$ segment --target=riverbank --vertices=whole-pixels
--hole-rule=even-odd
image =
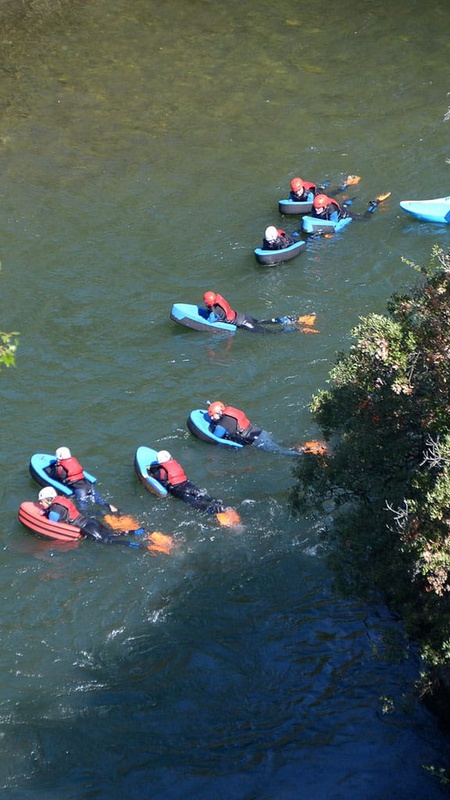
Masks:
[[[419,693],[437,715],[448,731],[450,727],[450,687],[448,646],[450,575],[450,561],[448,556],[450,491],[450,407],[448,401],[448,343],[450,334],[448,304],[450,293],[450,254],[434,246],[429,266],[415,267],[423,276],[411,293],[391,296],[387,315],[374,314],[360,318],[360,324],[351,331],[355,341],[348,354],[341,353],[330,373],[329,388],[314,395],[311,410],[326,439],[334,443],[328,454],[317,457],[315,463],[299,463],[295,470],[298,481],[291,494],[294,511],[311,501],[320,510],[327,503],[335,517],[326,538],[330,549],[330,563],[343,589],[357,596],[381,595],[402,619],[410,637],[419,643],[426,670]]]

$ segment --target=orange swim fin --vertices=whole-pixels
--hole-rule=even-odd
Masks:
[[[317,455],[322,455],[329,454],[328,448],[325,442],[320,440],[310,440],[312,441],[307,441],[299,448],[301,452],[314,454]]]
[[[226,508],[224,511],[216,514],[216,518],[221,525],[225,527],[231,527],[241,522],[241,516],[232,508]]]
[[[142,529],[142,525],[139,521],[132,517],[127,515],[114,516],[110,514],[104,516],[104,520],[109,527],[116,531],[129,532],[136,530]]]
[[[344,184],[344,187],[358,184],[361,179],[361,177],[357,175],[349,175],[346,180]]]
[[[391,196],[391,192],[386,192],[388,193],[381,194],[376,197],[376,201],[381,202],[385,200]]]
[[[296,323],[301,324],[309,326],[313,326],[316,320],[316,314],[312,314],[308,315],[299,316]]]
[[[172,550],[174,542],[172,537],[164,534],[158,531],[151,532],[146,540],[148,541],[147,548],[152,555],[159,553],[169,554]]]

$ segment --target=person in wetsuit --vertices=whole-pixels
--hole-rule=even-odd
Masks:
[[[262,433],[262,429],[252,424],[243,411],[231,406],[227,406],[220,401],[214,401],[209,405],[208,414],[211,419],[213,431],[218,425],[225,430],[224,438],[226,438],[241,444],[254,444],[257,439]]]
[[[50,476],[71,488],[80,504],[85,508],[88,500],[98,504],[107,508],[112,512],[116,512],[117,508],[106,501],[101,496],[97,491],[95,485],[88,480],[81,465],[77,459],[71,455],[69,448],[63,446],[58,448],[55,453],[56,462],[50,466],[49,472]]]
[[[301,177],[294,177],[290,183],[290,190],[289,199],[290,199],[296,202],[312,202],[315,196],[323,192],[327,184],[319,185],[308,181],[304,181]],[[335,189],[329,190],[330,195],[333,196],[346,190],[349,186],[357,184],[361,178],[356,175],[348,175],[344,183]]]
[[[132,547],[140,547],[141,545],[137,543],[120,539],[108,528],[102,523],[94,518],[89,518],[83,515],[69,498],[63,495],[58,495],[56,491],[53,487],[44,487],[39,493],[38,498],[39,504],[42,509],[42,513],[50,520],[54,522],[60,522],[72,525],[80,529],[82,536],[106,544],[119,544]],[[144,533],[144,529],[140,528],[132,532],[136,534],[140,534]]]
[[[214,498],[207,494],[206,490],[199,488],[188,479],[186,474],[180,464],[173,458],[169,452],[164,450],[157,453],[157,464],[153,464],[147,467],[148,473],[166,488],[169,493],[197,509],[208,513],[215,514],[221,513],[226,510],[222,501]]]
[[[277,250],[284,249],[295,243],[298,239],[296,239],[292,236],[284,231],[273,226],[269,226],[265,230],[262,248],[264,250]]]
[[[294,177],[290,183],[290,190],[289,199],[290,199],[296,202],[312,202],[317,192],[318,188],[316,184],[311,182],[305,181],[299,177]]]
[[[220,401],[215,401],[209,404],[208,413],[211,420],[211,428],[213,433],[220,438],[228,439],[243,445],[251,445],[267,451],[284,455],[299,456],[299,451],[279,445],[267,431],[251,423],[243,411],[234,407],[225,405]]]
[[[221,295],[215,292],[210,291],[206,291],[203,296],[203,300],[205,304],[208,315],[208,321],[213,322],[222,321],[253,332],[268,333],[273,329],[269,326],[278,325],[286,325],[293,324],[297,318],[289,317],[279,317],[261,321],[256,319],[250,315],[232,309],[227,300]]]
[[[362,220],[370,218],[383,200],[390,196],[390,192],[379,196],[374,200],[369,202],[367,209],[363,214],[358,214],[350,213],[345,203],[341,206],[335,199],[324,194],[317,194],[313,201],[313,207],[311,211],[311,216],[320,219],[329,220],[335,223],[350,216],[354,220]]]
[[[350,216],[350,215],[347,209],[339,204],[335,199],[324,194],[318,194],[313,201],[313,207],[311,211],[311,216],[320,219],[335,222]]]

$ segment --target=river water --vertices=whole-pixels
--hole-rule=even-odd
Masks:
[[[399,211],[399,200],[443,196],[449,193],[448,61],[449,2],[373,2],[349,0],[317,6],[296,2],[184,0],[95,0],[52,22],[27,47],[12,45],[2,78],[1,183],[1,329],[21,331],[16,368],[1,374],[3,401],[0,531],[3,550],[0,779],[2,799],[171,798],[294,800],[438,799],[446,792],[432,772],[447,767],[449,740],[411,691],[422,665],[387,611],[336,595],[316,522],[290,514],[285,494],[292,482],[292,460],[249,448],[234,453],[196,441],[185,428],[188,411],[216,398],[237,405],[281,442],[293,445],[317,434],[307,408],[312,393],[324,385],[337,350],[350,346],[349,330],[363,313],[384,312],[389,294],[409,288],[416,274],[401,260],[426,261],[435,242],[448,248],[449,227],[416,222]],[[37,497],[27,466],[32,452],[53,452],[58,445],[67,445],[99,480],[100,491],[149,526],[175,537],[171,556],[86,543],[70,549],[38,540],[16,521],[19,502]],[[393,193],[367,224],[354,224],[334,239],[310,240],[300,258],[275,268],[260,267],[252,256],[268,223],[294,230],[296,219],[280,219],[277,206],[294,175],[337,184],[349,173],[362,176],[352,195],[356,212],[381,191]],[[181,328],[168,319],[172,302],[199,302],[206,288],[223,292],[234,306],[257,316],[316,312],[319,334],[209,336]],[[192,480],[240,511],[242,528],[228,531],[174,499],[160,500],[144,491],[133,472],[133,455],[139,444],[172,450]]]

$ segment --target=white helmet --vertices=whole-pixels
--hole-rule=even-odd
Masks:
[[[55,455],[58,460],[62,460],[67,459],[71,457],[71,453],[70,450],[66,447],[60,447],[56,450]]]
[[[50,486],[46,486],[39,492],[38,499],[39,501],[46,500],[52,500],[57,496],[57,492],[54,488]]]
[[[278,237],[278,232],[276,227],[274,226],[268,226],[265,231],[264,238],[270,243],[272,243],[276,241]]]
[[[163,463],[168,461],[172,458],[170,453],[168,451],[162,450],[157,453],[157,457],[158,463]]]

